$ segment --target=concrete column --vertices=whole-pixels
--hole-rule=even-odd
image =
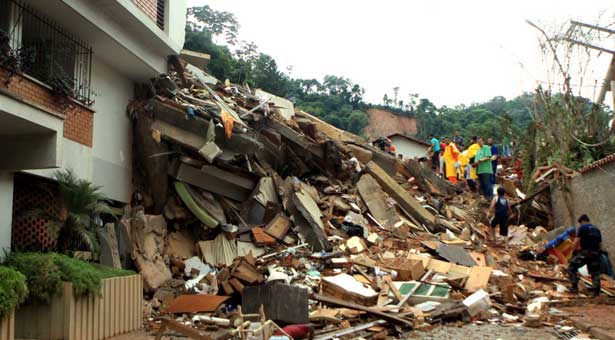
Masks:
[[[13,172],[0,171],[0,261],[4,258],[5,253],[9,252],[11,248],[12,216],[13,210]]]

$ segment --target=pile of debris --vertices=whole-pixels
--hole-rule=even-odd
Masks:
[[[130,253],[145,281],[147,303],[145,314],[147,328],[156,330],[170,329],[196,339],[247,337],[301,338],[310,335],[322,340],[348,335],[380,338],[446,321],[490,320],[494,322],[532,325],[555,324],[564,317],[558,313],[548,313],[550,301],[564,299],[564,266],[535,260],[549,239],[545,228],[512,227],[511,251],[487,245],[486,204],[473,194],[461,191],[415,161],[403,162],[365,143],[358,137],[340,130],[304,112],[295,111],[291,102],[263,92],[219,81],[181,60],[172,60],[175,72],[157,78],[128,109],[134,123],[134,167],[136,192],[123,224],[133,246]]]

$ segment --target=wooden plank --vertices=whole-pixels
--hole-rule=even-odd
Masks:
[[[420,165],[418,161],[411,159],[404,163],[405,170],[413,177],[415,178],[415,182],[420,189],[424,192],[440,196],[451,196],[461,192],[460,188],[455,187],[451,182],[436,175],[435,171],[432,171],[430,165],[426,166]]]
[[[137,291],[137,289],[136,276],[132,276],[127,279],[130,283],[130,295],[128,303],[130,307],[130,311],[129,315],[130,325],[129,331],[133,331],[137,329],[136,319],[134,316],[138,311],[135,301],[135,295],[137,294],[141,294],[143,293]]]
[[[242,257],[237,265],[235,265],[231,275],[246,282],[251,284],[264,282],[265,278],[256,268],[249,263]]]
[[[474,292],[480,289],[486,289],[489,279],[491,275],[492,269],[491,267],[487,267],[475,266],[476,267],[471,267],[470,271],[469,276],[466,282],[465,289],[469,292]]]
[[[432,231],[436,231],[436,217],[426,209],[379,166],[373,162],[367,163],[367,170],[378,182],[381,186],[383,190],[396,200],[400,207],[419,221]]]
[[[127,301],[127,288],[128,288],[126,284],[124,284],[124,279],[122,278],[118,278],[118,283],[120,286],[121,291],[121,295],[120,300],[116,301],[117,304],[120,305],[120,315],[121,321],[119,330],[119,334],[123,334],[126,330],[127,329],[126,324],[127,321],[126,306],[125,302]]]
[[[390,229],[394,227],[397,223],[401,221],[394,207],[388,204],[387,203],[387,196],[378,183],[370,174],[364,174],[357,183],[356,186],[361,197],[376,220],[384,227]]]
[[[8,338],[7,340],[13,340],[14,338],[15,329],[14,325],[15,321],[15,313],[13,310],[11,313],[8,321],[9,325]]]
[[[311,299],[322,302],[336,305],[352,309],[363,311],[375,315],[392,322],[405,325],[411,327],[415,327],[413,322],[394,315],[379,311],[372,308],[359,305],[345,301],[339,299],[318,294],[312,294],[310,297]]]
[[[112,292],[111,279],[106,281],[105,290],[103,297],[104,297],[105,310],[105,314],[104,318],[105,322],[105,333],[104,337],[106,338],[111,336],[111,327],[113,320],[113,314],[111,309],[111,305],[110,301]]]
[[[73,293],[72,284],[68,283],[64,283],[63,290],[63,298],[62,296],[64,307],[63,311],[64,331],[64,338],[67,340],[71,340],[75,339],[74,330],[74,323],[75,307]]]
[[[278,214],[268,223],[265,229],[265,232],[279,240],[283,240],[287,233],[290,227],[290,221],[287,217],[282,214]]]
[[[444,274],[448,273],[453,265],[452,263],[444,261],[437,260],[432,258],[429,262],[426,268],[428,270],[432,270],[435,272],[439,273]]]
[[[397,288],[393,283],[390,276],[386,276],[384,279],[384,280],[389,287],[391,291],[397,299],[398,301],[402,301],[402,296],[398,289]]]
[[[267,122],[267,126],[281,135],[294,144],[305,150],[309,152],[313,155],[321,159],[325,156],[321,146],[313,142],[309,139],[300,133],[296,131],[290,127],[274,119],[269,119]]]
[[[82,311],[81,322],[80,328],[81,328],[82,339],[86,340],[90,339],[89,333],[91,326],[89,322],[91,318],[91,311],[89,303],[89,299],[86,295],[79,298],[82,307]]]
[[[96,295],[93,299],[93,320],[92,335],[93,339],[99,339],[99,326],[100,316],[99,312],[100,306],[100,298]]]
[[[113,318],[114,316],[114,321],[112,329],[112,336],[118,335],[118,331],[120,324],[120,320],[121,316],[120,311],[120,304],[114,302],[121,301],[120,296],[120,289],[117,278],[112,278],[113,293],[111,303],[113,307],[114,313]]]
[[[144,286],[144,282],[142,278],[139,281],[139,292],[141,292],[141,294],[138,294],[139,303],[138,305],[141,310],[141,313],[139,314],[138,315],[139,329],[143,328],[142,322],[141,319],[144,302],[143,294],[142,294]]]
[[[159,330],[155,339],[160,340],[164,334],[167,328],[185,336],[191,339],[198,340],[213,340],[215,339],[206,335],[202,334],[197,330],[184,325],[176,320],[169,318],[165,317],[161,318],[162,324]]]
[[[231,278],[228,280],[228,284],[230,284],[234,291],[239,293],[241,296],[243,293],[243,291],[245,287],[237,278]]]
[[[313,340],[327,340],[338,339],[351,334],[377,326],[386,324],[386,321],[382,320],[377,320],[371,322],[362,324],[332,332],[324,334],[319,335]]]

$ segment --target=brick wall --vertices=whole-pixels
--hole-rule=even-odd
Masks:
[[[593,223],[599,227],[602,233],[603,239],[603,248],[609,252],[611,259],[615,258],[615,214],[613,208],[615,201],[615,191],[613,188],[613,181],[615,178],[615,162],[611,162],[584,174],[573,178],[570,185],[570,191],[572,200],[573,214],[573,220],[569,215],[564,198],[564,192],[557,186],[551,190],[552,204],[554,219],[556,226],[568,226],[577,225],[576,221],[581,214],[588,214]]]
[[[64,118],[64,137],[89,147],[92,147],[93,139],[93,112],[85,107],[72,102],[68,105],[64,105],[58,102],[53,96],[48,88],[28,78],[16,75],[12,77],[11,82],[6,86],[4,82],[0,81],[0,89],[7,91],[15,98],[27,103],[35,106],[50,113]],[[6,71],[0,68],[0,80],[2,80],[6,79]]]
[[[77,107],[66,113],[66,118],[64,122],[64,137],[89,147],[93,147],[93,122],[94,118],[92,112],[81,107]]]
[[[154,21],[156,21],[157,15],[157,0],[132,0],[135,5],[149,17]]]

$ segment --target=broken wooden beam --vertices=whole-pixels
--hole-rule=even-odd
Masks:
[[[316,340],[329,340],[341,338],[348,335],[364,330],[368,329],[372,327],[385,325],[387,322],[384,320],[378,320],[347,328],[319,335],[313,339]]]
[[[436,231],[436,217],[426,209],[400,185],[379,166],[373,161],[367,164],[367,170],[378,182],[384,191],[397,201],[401,208],[418,220],[418,222],[423,224],[432,231]]]
[[[455,186],[450,182],[436,175],[436,173],[428,166],[422,166],[417,160],[410,159],[404,163],[405,170],[413,177],[415,178],[415,182],[421,191],[440,196],[451,196],[462,192],[461,189]]]
[[[202,334],[196,329],[187,326],[169,317],[163,317],[158,319],[162,321],[162,322],[155,339],[160,340],[164,334],[164,332],[168,329],[183,335],[191,339],[198,340],[215,340],[212,337]]]
[[[313,155],[321,159],[325,156],[321,146],[313,142],[309,139],[300,133],[296,131],[290,127],[278,121],[273,119],[268,119],[267,126],[281,135],[294,144],[305,150],[309,152]]]
[[[339,306],[362,311],[378,316],[386,320],[396,323],[405,325],[409,327],[414,327],[414,323],[412,321],[390,314],[376,310],[372,308],[359,305],[349,302],[332,297],[326,296],[319,294],[313,294],[309,297],[314,300]]]

